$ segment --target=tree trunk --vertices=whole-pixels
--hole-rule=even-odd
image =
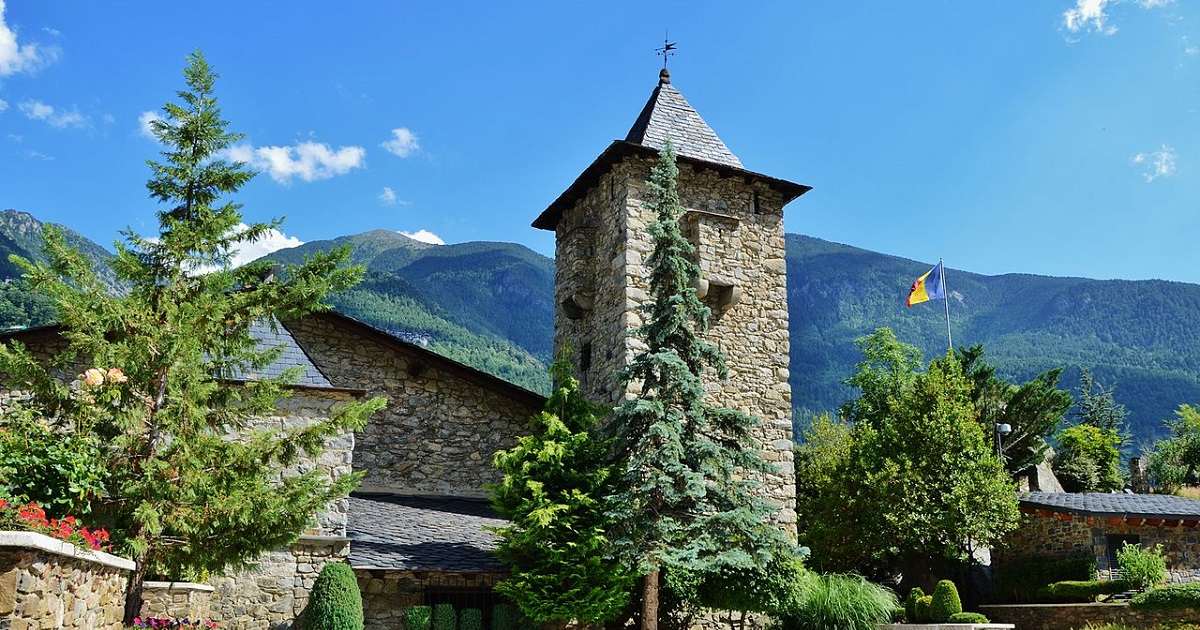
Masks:
[[[660,573],[658,569],[654,569],[643,578],[642,601],[641,630],[658,630],[659,590]]]
[[[145,578],[145,565],[144,561],[139,560],[136,564],[134,572],[130,576],[127,585],[125,597],[124,617],[123,622],[125,626],[132,626],[134,618],[141,616],[141,609],[143,601],[143,589]]]

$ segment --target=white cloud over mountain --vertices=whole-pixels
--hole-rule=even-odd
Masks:
[[[290,146],[263,146],[257,147],[247,144],[236,145],[224,151],[224,157],[236,161],[243,162],[258,170],[268,173],[272,179],[281,184],[287,184],[296,178],[306,182],[332,178],[365,166],[365,150],[358,146],[345,146],[335,149],[324,143],[306,141]]]
[[[420,229],[414,232],[400,231],[400,234],[418,241],[435,245],[444,245],[445,241],[438,235],[426,229]]]
[[[31,73],[57,60],[60,54],[59,48],[53,46],[47,47],[34,43],[21,43],[18,39],[18,33],[7,24],[5,17],[6,4],[5,0],[0,0],[0,77],[8,76],[20,73]]]

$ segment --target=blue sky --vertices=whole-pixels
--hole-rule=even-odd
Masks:
[[[238,196],[250,220],[286,216],[284,231],[270,246],[381,228],[430,232],[447,241],[514,240],[552,255],[553,236],[527,226],[613,138],[623,137],[655,83],[664,27],[681,48],[672,62],[673,81],[750,169],[812,185],[815,190],[787,207],[787,230],[881,251],[984,273],[1014,272],[1200,282],[1200,1],[1106,0],[719,3],[689,2],[524,3],[236,2],[174,3],[0,0],[0,204],[67,224],[106,245],[126,226],[149,232],[155,208],[145,195],[146,160],[155,156],[155,144],[141,134],[139,120],[174,95],[186,53],[200,47],[222,76],[217,88],[227,117],[247,138],[239,150],[265,171]]]

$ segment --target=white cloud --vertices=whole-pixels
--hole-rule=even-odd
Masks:
[[[1173,176],[1177,170],[1177,155],[1174,148],[1165,144],[1157,151],[1136,153],[1130,161],[1136,166],[1142,167],[1142,176],[1148,184],[1159,178]]]
[[[397,204],[397,196],[392,188],[385,186],[378,196],[378,200],[384,205],[391,206]]]
[[[408,157],[420,149],[418,138],[410,129],[403,127],[392,129],[392,138],[382,143],[381,146],[391,153],[399,157],[404,158]]]
[[[426,229],[421,229],[414,232],[400,231],[400,234],[421,242],[436,245],[444,245],[445,241],[438,235]]]
[[[1065,11],[1062,15],[1062,26],[1071,33],[1088,32],[1100,33],[1107,36],[1115,34],[1118,30],[1117,26],[1110,23],[1108,10],[1116,5],[1125,3],[1129,0],[1075,0],[1075,6]],[[1136,0],[1135,4],[1141,8],[1147,10],[1159,9],[1174,4],[1174,0]]]
[[[0,0],[0,77],[7,76],[23,72],[31,73],[57,60],[60,51],[55,47],[42,47],[37,44],[29,43],[22,44],[18,40],[17,34],[5,21],[6,0]]]
[[[3,112],[8,109],[9,105],[7,101],[0,99],[0,112]]]
[[[27,158],[42,161],[51,161],[55,159],[54,157],[35,150],[30,150],[26,152]]]
[[[272,228],[261,238],[252,242],[244,242],[239,244],[236,250],[232,252],[231,266],[236,267],[246,264],[273,252],[280,250],[299,246],[305,243],[298,238],[286,235],[278,230]],[[247,224],[239,223],[236,230],[240,232],[248,228]]]
[[[43,26],[41,30],[51,36],[56,37],[61,37],[62,35],[61,31],[55,28],[47,26]]]
[[[346,146],[335,149],[326,144],[307,141],[291,146],[268,146],[256,147],[246,144],[232,146],[224,152],[224,157],[231,160],[246,163],[256,169],[268,173],[277,183],[288,184],[295,178],[308,182],[339,176],[365,165],[365,149],[357,146]]]
[[[162,120],[162,116],[154,111],[143,111],[138,117],[139,129],[139,133],[143,136],[151,140],[158,141],[157,137],[153,134],[151,122]]]
[[[37,100],[27,100],[20,103],[18,107],[27,118],[34,120],[41,120],[56,128],[77,127],[85,127],[88,123],[87,118],[74,108],[69,111],[59,110],[52,106]]]
[[[1152,9],[1164,7],[1174,3],[1174,0],[1138,0],[1138,4],[1145,9]]]

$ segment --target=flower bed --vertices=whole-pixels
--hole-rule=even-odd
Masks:
[[[61,519],[49,519],[44,509],[34,502],[30,502],[23,505],[17,505],[0,497],[0,530],[9,529],[16,529],[41,533],[77,546],[99,551],[110,551],[109,534],[105,529],[91,529],[81,525],[75,516],[67,516]]]
[[[145,629],[174,630],[211,629],[219,627],[217,623],[211,620],[191,619],[186,618],[182,619],[176,619],[161,617],[134,617],[132,628]]]

